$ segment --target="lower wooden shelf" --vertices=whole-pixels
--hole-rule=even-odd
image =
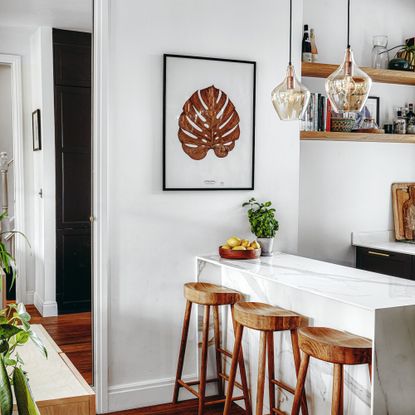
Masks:
[[[415,144],[415,135],[383,134],[357,133],[351,132],[352,133],[334,132],[308,131],[301,131],[300,136],[301,140],[322,141],[339,141],[370,142],[393,143],[411,143]]]

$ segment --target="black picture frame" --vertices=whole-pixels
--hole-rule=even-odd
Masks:
[[[33,147],[33,151],[40,151],[41,149],[41,124],[40,109],[38,109],[32,112],[32,133]]]
[[[374,105],[376,106],[375,114],[370,113],[373,118],[375,115],[375,121],[379,128],[381,128],[380,123],[380,97],[376,96],[369,96],[365,105],[367,106],[369,111],[370,111],[371,107],[371,105],[368,106],[369,101],[374,101]]]
[[[164,54],[163,57],[163,138],[163,144],[162,161],[163,165],[162,178],[162,187],[163,191],[231,191],[235,190],[239,191],[244,190],[254,190],[255,186],[255,134],[256,98],[256,62],[248,60],[230,59],[192,55],[170,54]],[[166,117],[167,91],[168,87],[167,83],[168,69],[168,65],[167,63],[169,58],[178,58],[214,61],[221,62],[236,63],[252,65],[253,76],[252,95],[252,153],[250,181],[250,185],[245,187],[216,187],[212,188],[192,187],[171,187],[167,186],[167,177],[166,160],[167,156],[166,151],[166,126],[167,122]]]

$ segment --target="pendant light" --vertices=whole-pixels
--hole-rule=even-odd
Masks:
[[[310,97],[310,91],[303,85],[300,82],[296,76],[294,67],[292,63],[292,0],[290,0],[290,24],[289,28],[290,32],[289,39],[289,62],[285,79],[272,92],[272,102],[277,113],[280,119],[284,121],[289,121],[301,119],[308,105]]]
[[[343,63],[339,68],[328,77],[325,85],[326,91],[334,110],[339,113],[348,112],[360,112],[363,108],[369,95],[372,83],[371,78],[362,70],[355,63],[350,44],[350,0],[348,0],[347,35],[347,46]]]

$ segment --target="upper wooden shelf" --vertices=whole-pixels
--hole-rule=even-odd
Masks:
[[[300,136],[301,140],[315,140],[326,141],[371,142],[394,143],[411,143],[415,144],[415,135],[384,134],[357,133],[351,132],[352,133],[332,132],[308,131],[301,131]]]
[[[362,69],[371,77],[374,82],[405,85],[415,85],[415,72],[409,71],[399,71],[383,69],[378,69],[363,67]],[[322,78],[326,78],[337,69],[339,65],[316,63],[310,63],[302,62],[302,76]]]

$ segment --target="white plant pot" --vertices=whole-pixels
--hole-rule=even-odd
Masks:
[[[274,238],[257,238],[257,240],[259,244],[261,247],[261,256],[272,256],[273,254],[273,250]]]

